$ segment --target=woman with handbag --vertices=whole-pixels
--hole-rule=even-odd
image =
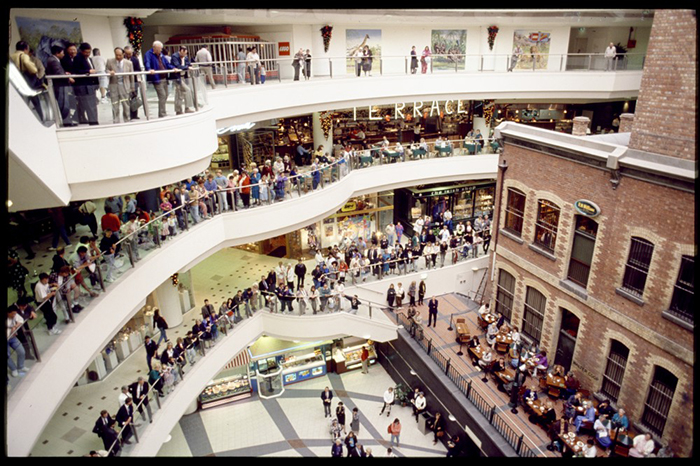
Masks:
[[[336,410],[336,417],[341,428],[342,428],[343,434],[346,434],[345,417],[345,408],[342,402],[339,402],[337,407]]]
[[[422,74],[426,73],[430,64],[431,57],[431,53],[429,48],[427,45],[422,52],[421,61],[421,70]]]

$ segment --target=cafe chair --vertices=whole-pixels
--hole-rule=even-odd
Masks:
[[[556,399],[557,397],[558,399],[561,394],[561,392],[559,388],[557,387],[549,386],[547,392],[548,396],[552,397]]]
[[[580,389],[578,390],[581,394],[582,399],[591,399],[591,394],[589,390],[584,389]]]
[[[506,343],[497,341],[495,346],[495,350],[500,353],[506,353],[508,350],[508,346]]]

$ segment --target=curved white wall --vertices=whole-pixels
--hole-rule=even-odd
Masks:
[[[642,70],[611,73],[599,72],[562,72],[464,73],[445,73],[428,75],[388,76],[376,76],[365,78],[344,77],[328,79],[281,83],[268,86],[246,86],[229,91],[216,92],[216,120],[219,128],[242,123],[306,114],[316,111],[331,110],[399,102],[423,101],[429,108],[431,100],[462,99],[520,99],[524,102],[541,101],[565,101],[630,98],[638,95],[641,82]]]
[[[389,341],[397,338],[395,325],[348,314],[344,312],[336,314],[298,317],[259,312],[252,318],[246,320],[236,327],[234,334],[224,338],[215,346],[194,366],[189,369],[186,376],[176,389],[164,402],[152,424],[144,424],[145,428],[140,432],[139,443],[135,445],[129,456],[156,456],[166,438],[191,404],[201,392],[203,388],[233,357],[263,334],[289,340],[295,339],[311,341],[326,340],[349,335],[364,338],[368,335],[375,341]],[[343,329],[343,333],[335,333],[334,329]]]
[[[144,298],[176,271],[195,263],[222,248],[258,240],[292,231],[321,219],[334,212],[352,196],[363,193],[419,184],[469,179],[496,179],[498,156],[493,155],[461,156],[394,164],[353,171],[340,181],[312,194],[268,206],[235,213],[226,213],[192,227],[189,232],[179,235],[140,261],[137,267],[129,270],[92,304],[90,309],[76,316],[76,324],[69,326],[60,337],[61,342],[50,347],[42,357],[42,363],[35,366],[16,390],[9,394],[7,408],[9,454],[16,456],[27,455],[38,437],[68,392],[99,351],[104,347],[117,329],[121,328],[134,315]],[[22,421],[27,419],[33,419],[31,424]]]

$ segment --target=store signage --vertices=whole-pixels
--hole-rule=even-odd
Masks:
[[[597,217],[600,213],[600,207],[596,204],[591,201],[587,200],[578,200],[573,204],[577,212],[588,217]]]
[[[450,115],[455,113],[460,114],[467,114],[468,112],[463,106],[462,100],[445,100],[441,110],[440,101],[431,101],[429,115],[431,117],[435,114],[440,115],[443,110],[445,114]],[[413,101],[413,117],[420,117],[424,111],[427,113],[427,105],[422,101],[417,102]],[[394,104],[394,119],[405,119],[404,111],[406,104],[403,102],[398,102]],[[377,115],[377,110],[372,106],[368,106],[369,120],[382,120],[381,116]],[[357,121],[357,107],[353,107],[353,119]],[[423,108],[423,112],[419,111]]]
[[[470,186],[466,187],[458,187],[446,188],[416,193],[414,194],[414,198],[418,198],[431,197],[439,196],[448,195],[460,192],[469,192],[473,190],[475,186]]]
[[[250,129],[255,126],[256,123],[249,122],[244,124],[229,126],[231,127],[222,128],[217,130],[217,135],[220,136],[227,134],[243,131]]]
[[[283,56],[289,56],[291,51],[290,43],[288,42],[278,42],[278,55]]]
[[[357,206],[356,202],[354,201],[349,201],[341,208],[341,212],[350,212],[356,210]]]

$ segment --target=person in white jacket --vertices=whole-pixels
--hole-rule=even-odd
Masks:
[[[386,408],[388,418],[390,416],[391,406],[394,402],[395,398],[393,387],[389,387],[385,392],[383,397],[384,401],[384,404],[380,413],[380,417],[384,412]]]
[[[647,457],[654,451],[655,445],[649,433],[637,435],[633,440],[633,447],[629,451],[629,457]]]
[[[615,45],[611,42],[605,50],[604,56],[606,61],[606,66],[605,71],[613,71],[614,60],[616,56],[616,49]]]

